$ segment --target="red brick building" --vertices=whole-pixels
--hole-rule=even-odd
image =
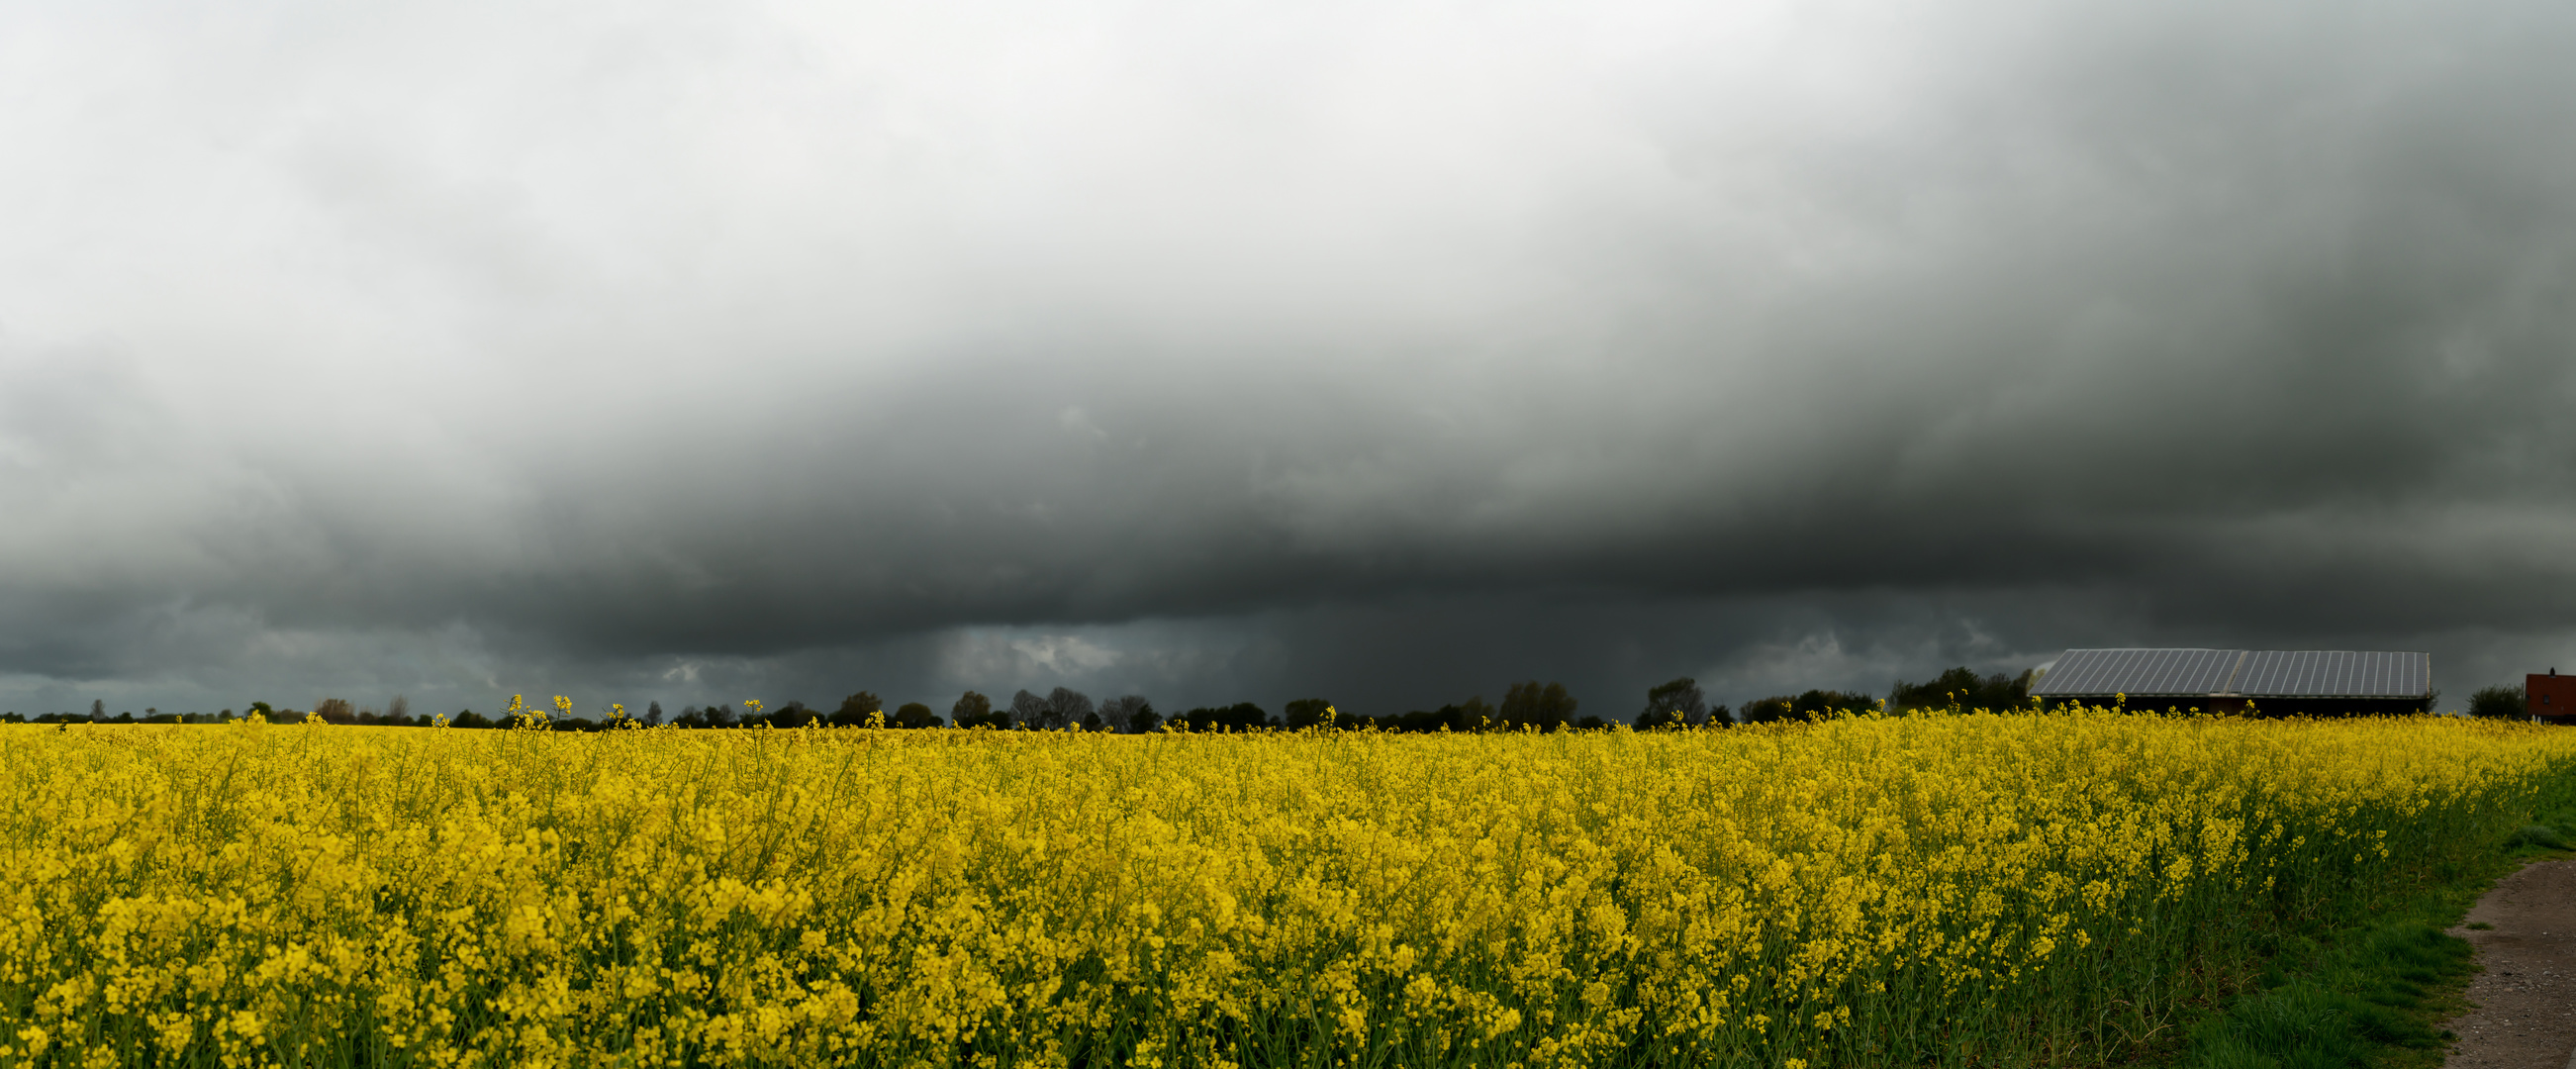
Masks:
[[[2547,722],[2576,726],[2576,675],[2560,676],[2553,667],[2547,674],[2529,674],[2526,681],[2527,708],[2530,714]]]

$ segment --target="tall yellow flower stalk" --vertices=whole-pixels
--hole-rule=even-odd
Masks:
[[[2437,718],[2319,722],[2168,718],[2097,711],[1883,718],[1746,730],[1408,736],[1358,732],[1144,736],[840,729],[570,733],[288,725],[0,727],[0,1062],[22,1064],[1405,1066],[1913,1065],[1935,1052],[1978,1061],[2103,1057],[2197,990],[2194,970],[2282,923],[2346,912],[2392,882],[2469,856],[2565,793],[2576,769],[2576,733]]]

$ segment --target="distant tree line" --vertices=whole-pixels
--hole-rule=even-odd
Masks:
[[[639,726],[689,729],[839,727],[930,728],[1128,733],[1295,730],[1323,727],[1403,733],[1588,730],[1610,726],[1600,715],[1577,715],[1579,703],[1562,683],[1530,680],[1508,685],[1498,705],[1479,695],[1432,709],[1385,715],[1342,713],[1322,697],[1289,701],[1277,715],[1250,701],[1163,714],[1145,697],[1132,694],[1098,701],[1062,685],[1043,695],[1020,689],[1003,705],[976,691],[965,691],[943,716],[922,702],[907,702],[888,713],[878,695],[863,689],[827,710],[792,700],[770,709],[748,701],[740,712],[731,705],[689,706],[669,717],[656,701],[639,717],[612,706],[598,717],[524,714],[519,725],[576,731],[608,730],[624,720]],[[1809,721],[1881,709],[1894,716],[1926,711],[2029,709],[2036,672],[1980,674],[1962,665],[1919,684],[1898,680],[1884,703],[1867,694],[1820,689],[1755,699],[1734,708],[1710,702],[1695,680],[1684,676],[1650,688],[1628,725],[1643,730]],[[428,727],[436,718],[411,713],[407,700],[397,696],[380,711],[326,697],[311,712],[329,723]],[[235,720],[229,708],[214,716],[158,713],[106,715],[103,702],[94,701],[89,714],[53,713],[34,718],[34,722],[187,723]],[[2489,687],[2475,693],[2471,713],[2497,717],[2525,715],[2522,687]],[[475,729],[513,726],[508,716],[486,717],[469,709],[444,718],[449,727]],[[256,701],[246,709],[271,718],[302,718]],[[0,721],[27,722],[12,711]]]
[[[1561,683],[1530,681],[1510,685],[1499,707],[1478,696],[1433,710],[1383,717],[1351,717],[1338,714],[1329,699],[1311,698],[1288,701],[1278,715],[1253,702],[1194,708],[1165,716],[1145,696],[1130,694],[1097,702],[1086,694],[1060,685],[1044,695],[1021,689],[1003,706],[977,691],[964,691],[944,717],[923,703],[909,702],[887,714],[882,699],[868,690],[852,694],[828,712],[795,699],[769,709],[747,701],[742,711],[729,704],[687,707],[670,716],[654,701],[640,717],[613,706],[596,718],[560,712],[486,716],[468,708],[443,719],[446,726],[463,729],[525,727],[564,731],[607,731],[625,720],[642,727],[666,726],[683,729],[840,727],[931,728],[1105,732],[1297,730],[1322,727],[1410,732],[1449,731],[1544,730],[1605,727],[1600,717],[1575,717],[1577,701]],[[337,697],[319,700],[308,715],[254,701],[245,711],[273,720],[299,720],[310,714],[330,723],[381,726],[431,726],[441,718],[412,714],[406,699],[397,697],[380,712]],[[142,721],[130,715],[107,717],[102,702],[94,702],[90,715],[46,714],[36,722],[222,722],[238,719],[229,708],[216,716],[150,714]],[[27,720],[11,712],[0,720]]]
[[[1950,669],[1923,684],[1896,683],[1888,703],[1888,712],[1900,714],[1923,710],[2002,711],[2025,708],[2031,705],[2030,688],[2037,679],[2037,670],[2027,670],[2014,677],[2000,672],[1980,677],[1972,669],[1963,666]]]
[[[88,713],[60,712],[41,714],[31,717],[12,711],[0,714],[0,723],[68,724],[78,723],[155,724],[206,724],[231,722],[255,713],[274,718],[280,714],[266,702],[253,702],[239,715],[229,708],[212,715],[199,712],[165,713],[148,706],[140,717],[128,710],[109,717],[102,700],[94,700]],[[398,696],[389,706],[390,716],[380,716],[372,712],[349,713],[345,701],[331,706],[331,699],[325,702],[336,722],[426,726],[428,718],[410,718],[406,701]]]
[[[2029,689],[2036,678],[2036,671],[2026,671],[2017,676],[1998,673],[1982,676],[1964,666],[1950,669],[1924,683],[1897,681],[1884,705],[1872,695],[1820,689],[1750,700],[1736,710],[1709,704],[1693,678],[1679,678],[1649,689],[1646,704],[1631,722],[1637,729],[1646,729],[1808,721],[1881,709],[1893,715],[1940,710],[1970,710],[2003,711],[2030,707]]]
[[[1406,733],[1585,730],[1606,727],[1608,722],[1595,715],[1576,716],[1579,702],[1562,683],[1531,680],[1509,684],[1499,705],[1489,703],[1480,695],[1433,709],[1383,716],[1336,716],[1337,727]]]
[[[1640,730],[1673,729],[1692,727],[1723,727],[1747,724],[1818,720],[1848,712],[1868,711],[1879,707],[1874,697],[1831,690],[1810,690],[1800,694],[1768,697],[1745,702],[1739,711],[1722,704],[1709,704],[1695,680],[1684,676],[1649,689],[1644,707],[1632,718],[1631,725]]]

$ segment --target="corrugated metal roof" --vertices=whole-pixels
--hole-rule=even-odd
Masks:
[[[2126,694],[2148,696],[2204,695],[2223,691],[2244,651],[2200,649],[2094,649],[2066,651],[2030,691],[2034,696]]]
[[[2066,651],[2030,691],[2034,697],[2243,695],[2249,697],[2358,697],[2423,699],[2431,695],[2430,654],[2415,652],[2314,651],[2258,651],[2191,649],[2095,649]]]
[[[2423,698],[2431,696],[2429,654],[2409,652],[2303,651],[2250,651],[2232,686],[2235,692],[2254,697],[2366,697]]]

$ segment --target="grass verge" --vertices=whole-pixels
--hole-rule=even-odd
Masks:
[[[2440,1024],[2470,1007],[2461,996],[2474,969],[2469,942],[2446,933],[2498,879],[2532,859],[2567,856],[2576,834],[2576,809],[2561,809],[2515,832],[2481,863],[2439,874],[2437,880],[2373,905],[2367,923],[2285,937],[2253,987],[2193,1027],[2178,1048],[2153,1061],[2178,1069],[2416,1069],[2440,1065],[2453,1034]]]

